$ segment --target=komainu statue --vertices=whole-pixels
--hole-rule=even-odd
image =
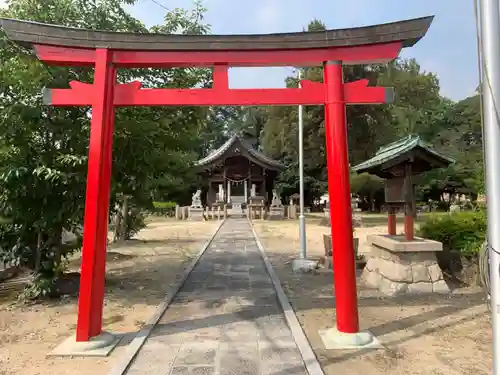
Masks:
[[[191,207],[202,207],[201,200],[201,189],[198,189],[192,196],[192,203]]]

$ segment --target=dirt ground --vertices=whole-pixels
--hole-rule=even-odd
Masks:
[[[383,298],[375,291],[359,287],[359,312],[361,329],[371,331],[384,344],[384,349],[374,349],[361,351],[337,350],[326,350],[318,333],[319,330],[331,328],[335,325],[332,272],[322,271],[317,274],[293,274],[290,262],[299,254],[298,223],[289,221],[275,222],[255,222],[256,231],[279,277],[302,326],[324,370],[326,375],[349,374],[392,375],[409,374],[416,375],[441,374],[452,375],[472,374],[479,375],[491,373],[491,322],[482,291],[478,288],[456,288],[449,296],[429,296],[394,298]],[[318,259],[324,252],[322,235],[329,232],[329,228],[317,225],[317,219],[307,222],[308,254],[311,259]],[[360,240],[360,252],[367,252],[366,235],[375,232],[384,232],[385,225],[368,228],[357,228],[355,234]]]
[[[0,375],[29,375],[48,374],[61,375],[106,374],[116,359],[120,357],[131,338],[154,312],[158,304],[164,299],[166,290],[182,276],[182,272],[201,249],[203,245],[211,236],[219,225],[218,221],[200,222],[182,222],[163,219],[155,219],[132,240],[119,246],[112,246],[108,249],[107,266],[106,293],[103,324],[105,330],[126,335],[110,357],[101,359],[91,358],[46,358],[47,354],[74,331],[76,324],[76,298],[68,297],[59,302],[30,306],[18,306],[4,299],[0,303]],[[78,271],[80,261],[77,259],[70,264],[73,271]]]

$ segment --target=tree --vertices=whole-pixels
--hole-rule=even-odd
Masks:
[[[85,68],[66,68],[47,66],[36,60],[31,53],[9,42],[2,32],[0,42],[0,135],[0,215],[9,222],[0,228],[0,256],[3,260],[23,263],[36,271],[35,283],[30,290],[34,296],[50,292],[64,269],[63,258],[81,247],[81,236],[76,243],[66,244],[61,243],[61,235],[64,229],[78,233],[83,220],[90,109],[74,107],[60,108],[42,106],[41,91],[43,87],[66,87],[71,79],[86,82],[92,81],[92,70]],[[116,212],[121,196],[128,196],[128,206],[132,212],[139,212],[150,205],[153,196],[177,190],[176,194],[190,194],[186,190],[194,176],[188,172],[200,146],[198,131],[206,126],[207,109],[184,107],[180,108],[123,108],[116,112],[111,199],[112,212]],[[0,11],[2,16],[74,27],[115,31],[125,31],[147,33],[148,29],[124,10],[123,5],[134,1],[108,0],[89,1],[81,0],[8,0],[6,9]],[[198,87],[210,84],[210,72],[205,69],[140,69],[119,72],[119,83],[139,79],[147,87]],[[209,31],[208,26],[202,23],[204,8],[198,2],[191,11],[176,9],[166,16],[164,24],[153,27],[152,32],[205,33]]]
[[[480,100],[479,94],[447,106],[440,117],[433,122],[434,129],[433,143],[440,152],[447,154],[455,160],[454,164],[445,169],[428,173],[425,177],[424,191],[428,192],[434,200],[445,192],[452,194],[459,193],[468,193],[474,197],[479,193],[484,192],[484,171],[483,160]]]

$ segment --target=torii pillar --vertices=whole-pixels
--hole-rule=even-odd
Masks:
[[[332,243],[332,257],[334,276],[334,286],[337,327],[320,333],[326,348],[349,348],[371,346],[377,346],[379,341],[368,332],[360,332],[358,315],[356,265],[353,241],[349,160],[348,155],[346,109],[346,104],[356,104],[357,100],[353,100],[354,94],[364,97],[364,100],[374,103],[392,103],[393,95],[393,88],[379,88],[378,92],[374,88],[362,87],[368,82],[364,80],[345,84],[343,78],[343,67],[341,61],[328,61],[323,64],[324,68],[325,102],[325,130],[328,177],[328,186]]]

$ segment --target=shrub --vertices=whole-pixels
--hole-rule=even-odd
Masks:
[[[168,201],[170,202],[153,202],[154,207],[157,208],[175,208],[176,206],[176,202],[172,202]]]
[[[485,239],[487,227],[486,218],[486,214],[483,209],[478,211],[458,212],[448,215],[431,215],[421,226],[419,232],[419,236],[429,239],[438,241],[443,243],[443,246],[447,251],[458,252],[462,255],[468,256],[477,254]]]
[[[172,217],[175,215],[175,208],[177,204],[174,202],[169,201],[167,202],[153,202],[153,212],[152,212],[154,215]]]
[[[127,217],[125,238],[126,240],[130,239],[141,230],[146,227],[145,219],[147,213],[139,208],[132,208],[129,212]]]

